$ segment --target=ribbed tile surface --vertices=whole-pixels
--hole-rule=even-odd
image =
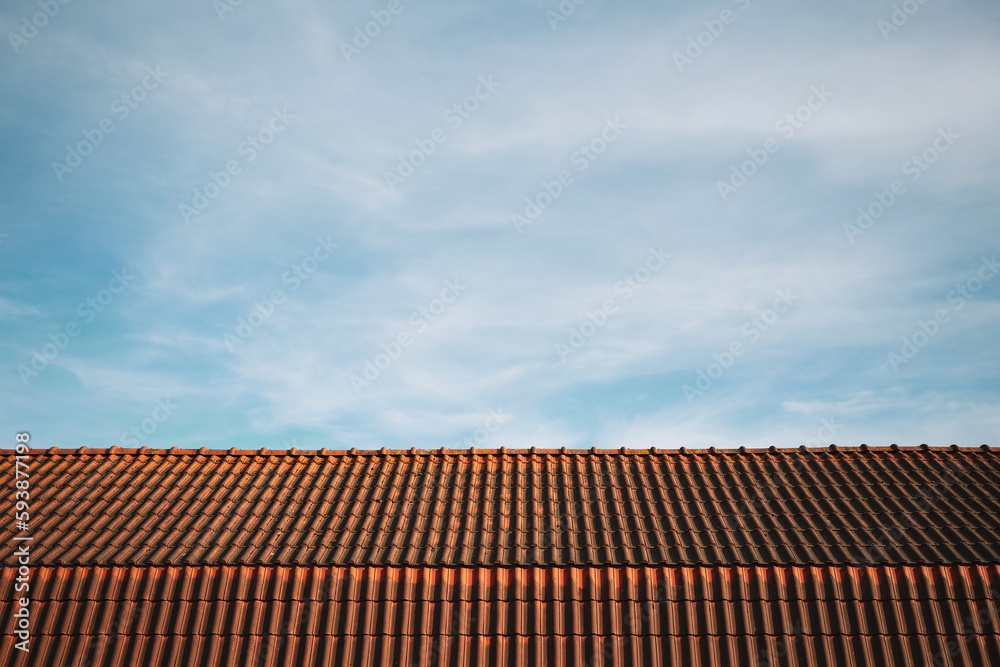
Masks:
[[[36,569],[31,580],[34,633],[32,655],[24,656],[4,642],[0,664],[175,665],[466,665],[724,665],[793,664],[827,667],[837,665],[1000,665],[1000,567],[995,566],[456,568],[326,567],[89,567]],[[14,568],[0,571],[0,617],[5,619],[4,635],[10,637]]]
[[[58,451],[31,455],[34,564],[207,564],[472,566],[682,564],[1000,563],[1000,466],[995,452],[977,449],[879,449],[725,452],[580,451],[283,453],[166,451]],[[12,533],[12,493],[0,498],[0,515]],[[8,562],[14,547],[3,544],[4,562]]]

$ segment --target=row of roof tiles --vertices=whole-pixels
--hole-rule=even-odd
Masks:
[[[194,499],[176,504],[131,501],[127,498],[99,499],[72,508],[50,498],[35,502],[36,515],[51,530],[72,519],[74,527],[115,523],[120,528],[130,524],[134,530],[192,523],[206,517],[228,517],[230,526],[239,525],[243,531],[344,530],[348,532],[404,528],[422,532],[429,530],[479,529],[494,532],[556,532],[594,530],[667,532],[745,530],[811,531],[822,532],[878,530],[888,527],[899,533],[912,529],[932,530],[930,542],[939,539],[934,530],[977,531],[999,526],[991,519],[1000,513],[1000,498],[959,496],[935,499],[934,513],[919,499],[862,499],[801,501],[775,500],[752,505],[732,502],[550,502],[471,502],[455,499],[411,503],[349,499],[341,501],[282,501],[261,497],[237,501],[225,498]],[[200,522],[193,529],[220,530]],[[0,503],[0,512],[11,509],[12,502]],[[994,537],[988,533],[979,535],[992,542]]]
[[[608,473],[601,481],[579,480],[569,475],[524,471],[515,476],[485,475],[481,472],[432,472],[429,478],[439,483],[470,481],[479,483],[462,494],[474,500],[613,502],[628,499],[627,491],[648,486],[654,489],[663,482],[670,484],[657,501],[763,500],[761,488],[750,485],[768,483],[778,489],[774,492],[788,499],[851,497],[854,489],[866,489],[876,498],[897,497],[904,494],[927,495],[937,487],[967,487],[977,489],[994,486],[1000,477],[971,470],[965,472],[962,479],[919,478],[921,474],[899,473],[895,480],[875,474],[855,473],[854,479],[828,477],[822,469],[814,469],[810,474],[791,478],[775,476],[773,480],[754,479],[748,475],[743,480],[731,475],[715,477],[700,475],[680,476],[672,474],[630,475],[626,472]],[[313,496],[330,498],[330,491],[355,494],[360,492],[375,500],[400,500],[412,502],[412,490],[427,485],[427,480],[412,471],[370,471],[386,475],[380,480],[360,479],[360,471],[350,477],[327,474],[291,474],[269,481],[252,479],[253,472],[223,471],[229,475],[223,479],[216,470],[193,471],[183,477],[163,475],[147,470],[140,475],[123,473],[118,485],[131,494],[150,500],[170,500],[208,494],[208,488],[246,497],[261,493],[277,493],[294,483],[290,492],[303,499],[299,489],[305,487]],[[57,492],[63,500],[79,500],[90,494],[98,494],[102,485],[98,477],[115,471],[80,468],[74,479],[67,479]],[[169,482],[169,487],[149,489],[150,480]],[[453,495],[442,489],[436,496],[444,499]],[[49,495],[49,489],[39,489],[45,495]],[[46,476],[49,471],[35,470]]]
[[[1000,621],[995,600],[829,602],[824,600],[763,602],[517,601],[476,601],[454,602],[414,601],[281,602],[271,601],[170,601],[32,602],[32,634],[39,635],[269,635],[280,634],[395,637],[423,635],[570,636],[614,636],[637,635],[680,636],[768,636],[797,634],[805,636],[882,635],[995,634]],[[6,618],[2,632],[12,638],[19,619],[13,618],[13,602],[2,602],[0,618]]]
[[[73,516],[75,532],[113,531],[127,541],[136,532],[151,530],[169,531],[173,533],[239,531],[249,535],[265,530],[277,533],[311,531],[379,532],[386,531],[438,532],[465,530],[514,532],[518,543],[542,544],[555,542],[560,534],[585,529],[661,533],[715,532],[724,531],[798,532],[818,535],[820,541],[837,542],[839,531],[869,531],[876,534],[883,526],[892,526],[903,535],[915,534],[921,542],[999,540],[992,513],[942,511],[931,515],[908,512],[896,513],[861,511],[851,513],[785,512],[774,514],[741,514],[723,506],[717,514],[685,512],[685,507],[667,506],[663,515],[628,514],[585,506],[579,515],[560,514],[540,505],[512,506],[502,513],[474,512],[469,507],[456,507],[453,511],[428,514],[416,512],[410,514],[386,512],[362,513],[352,505],[348,508],[321,506],[316,509],[303,505],[300,516],[289,516],[287,512],[195,512],[177,513],[149,511],[126,504],[119,512],[76,514],[41,505],[42,516],[47,516],[37,527],[44,535],[59,527],[66,516]],[[553,536],[548,540],[539,539],[542,534]]]
[[[69,541],[66,547],[56,546],[40,551],[39,563],[53,565],[161,565],[232,564],[255,565],[308,565],[467,566],[493,565],[503,567],[535,565],[660,565],[697,564],[716,565],[845,564],[850,565],[891,564],[1000,563],[1000,550],[997,546],[978,543],[929,544],[893,544],[874,542],[849,545],[785,545],[759,544],[743,546],[704,544],[664,547],[629,547],[593,546],[577,549],[530,547],[503,548],[441,545],[421,546],[361,546],[269,544],[181,544],[177,546],[120,544],[110,541],[82,548]],[[5,559],[11,559],[14,547],[3,547]]]
[[[542,602],[563,600],[628,601],[768,601],[973,600],[1000,599],[1000,565],[903,566],[834,566],[610,567],[452,568],[272,566],[100,567],[33,567],[29,581],[33,601],[178,601],[257,600],[287,602],[310,601],[495,601],[517,600]],[[17,567],[0,568],[0,600],[13,600]]]
[[[714,460],[694,467],[677,460],[634,457],[619,459],[610,464],[591,459],[574,462],[557,458],[544,464],[525,460],[494,464],[482,460],[438,459],[423,464],[414,459],[325,459],[210,457],[187,459],[146,459],[140,456],[101,458],[69,456],[42,457],[34,461],[31,472],[37,480],[34,495],[39,501],[58,499],[65,512],[112,502],[155,503],[167,506],[219,499],[235,502],[262,500],[266,507],[289,502],[347,503],[356,502],[434,503],[455,500],[469,503],[492,502],[731,502],[749,505],[770,502],[870,499],[876,507],[887,499],[897,504],[908,499],[919,504],[959,497],[989,502],[1000,483],[1000,459],[937,454],[918,461],[901,458],[862,463],[856,458],[809,461],[802,457],[785,466],[757,466],[752,459],[719,466]],[[110,484],[120,491],[110,498],[103,492]],[[836,508],[814,508],[827,513]]]
[[[1000,634],[805,636],[573,636],[384,636],[232,635],[116,635],[45,635],[38,638],[30,654],[14,650],[12,641],[0,644],[0,664],[22,667],[30,665],[88,665],[92,667],[124,667],[138,664],[147,667],[227,667],[299,665],[303,667],[388,667],[402,665],[417,667],[476,667],[480,665],[507,665],[514,667],[745,667],[749,665],[788,665],[796,667],[930,667],[977,667],[1000,664]]]
[[[344,517],[333,517],[330,523],[320,520],[309,522],[299,530],[289,526],[254,529],[255,521],[234,521],[232,526],[221,529],[201,528],[198,533],[185,535],[171,527],[180,525],[174,515],[153,515],[158,521],[144,523],[145,530],[118,530],[110,545],[135,547],[218,546],[273,546],[382,549],[464,548],[489,550],[526,548],[563,550],[610,549],[661,549],[692,546],[741,547],[760,545],[817,548],[848,548],[855,545],[923,546],[943,548],[953,544],[979,545],[985,538],[994,545],[998,540],[997,532],[983,523],[953,528],[899,528],[897,536],[887,535],[877,528],[765,529],[744,527],[735,521],[732,528],[693,527],[690,522],[659,521],[646,528],[639,528],[630,522],[607,521],[595,524],[584,521],[566,521],[557,528],[546,525],[544,515],[536,522],[526,515],[524,524],[487,517],[439,517],[442,521],[433,521],[431,517],[406,517],[377,522],[371,529],[350,528]],[[75,534],[72,547],[82,550],[107,544],[105,528],[89,516],[77,518],[81,523]]]
[[[361,522],[370,518],[381,527],[398,520],[418,524],[414,530],[433,529],[492,521],[491,530],[516,530],[510,521],[522,522],[522,530],[532,530],[530,520],[547,524],[546,532],[581,521],[601,530],[601,523],[628,524],[648,530],[722,530],[738,527],[770,526],[768,530],[856,530],[892,525],[898,530],[904,529],[886,517],[926,514],[930,500],[919,498],[780,499],[743,503],[731,501],[547,501],[472,501],[460,498],[419,500],[414,502],[353,498],[332,501],[294,500],[266,495],[240,499],[221,497],[166,501],[136,501],[126,497],[100,498],[70,506],[55,498],[41,498],[34,504],[40,516],[61,524],[66,516],[89,522],[95,517],[142,519],[165,524],[183,517],[236,516],[256,524],[264,523],[277,530],[288,530],[292,527],[274,525],[284,520],[299,521],[314,530],[317,524],[345,523],[344,529],[362,530]],[[974,521],[977,526],[996,525],[988,519],[1000,512],[1000,497],[957,496],[933,498],[936,512],[924,515],[919,526],[962,529]],[[771,512],[786,516],[795,523],[779,528]],[[0,502],[0,512],[11,508],[14,501]]]
[[[676,460],[633,457],[605,463],[595,460],[508,461],[504,464],[455,459],[437,459],[422,464],[415,459],[297,459],[293,457],[160,459],[138,457],[93,458],[72,456],[42,457],[33,461],[30,473],[46,482],[35,486],[42,498],[56,496],[65,501],[93,501],[110,482],[139,501],[188,501],[221,494],[234,500],[270,493],[269,500],[336,501],[350,495],[369,502],[391,500],[406,502],[457,497],[470,500],[495,499],[580,502],[626,500],[665,501],[700,500],[755,502],[773,499],[848,498],[861,495],[875,498],[946,497],[964,489],[967,495],[990,496],[1000,482],[1000,458],[954,457],[946,454],[930,457],[914,467],[913,460],[878,460],[862,465],[855,459],[797,460],[786,466],[757,466],[755,461],[739,459],[721,466],[714,460],[695,466]]]
[[[117,488],[118,493],[111,497],[106,493],[69,500],[38,492],[34,505],[44,510],[43,516],[143,515],[174,516],[206,513],[256,517],[288,515],[294,510],[307,512],[309,517],[362,517],[383,515],[428,518],[461,515],[465,517],[495,516],[497,521],[505,517],[543,515],[565,519],[606,516],[640,519],[648,517],[711,520],[712,516],[737,517],[741,515],[779,513],[821,518],[800,526],[806,530],[830,527],[829,516],[864,514],[876,515],[925,514],[932,508],[939,512],[994,515],[1000,511],[1000,497],[981,489],[952,489],[949,495],[867,494],[873,490],[865,487],[840,487],[835,494],[823,498],[821,489],[797,495],[777,489],[766,499],[742,495],[737,491],[726,496],[699,498],[697,493],[685,494],[669,488],[653,494],[646,489],[643,497],[634,496],[581,499],[555,497],[562,494],[540,494],[535,499],[512,496],[479,497],[456,490],[451,497],[441,497],[433,488],[407,498],[344,491],[326,498],[306,497],[308,489],[243,494],[207,487],[198,494],[168,494],[160,499],[140,498],[134,487]],[[0,501],[0,511],[10,508],[14,500]]]
[[[747,503],[866,499],[878,501],[930,497],[944,501],[959,496],[956,492],[935,494],[932,486],[915,482],[893,483],[870,480],[858,484],[802,483],[798,480],[777,480],[762,488],[763,483],[750,480],[710,483],[694,486],[676,486],[668,476],[616,479],[616,485],[583,485],[571,479],[551,479],[545,484],[486,485],[454,489],[440,488],[412,478],[404,487],[405,471],[399,471],[399,485],[347,485],[313,477],[286,479],[282,485],[220,485],[209,474],[180,485],[177,480],[164,480],[151,476],[143,484],[124,479],[115,482],[125,495],[124,501],[136,503],[150,502],[167,504],[222,499],[233,502],[263,500],[278,502],[321,502],[331,505],[351,501],[371,503],[398,503],[405,506],[457,500],[468,503],[604,503],[623,502],[646,503],[712,502]],[[107,478],[104,485],[85,483],[51,490],[40,484],[36,494],[40,500],[59,499],[68,510],[101,500],[120,500],[102,498],[99,489],[107,487]],[[964,490],[973,510],[981,508],[983,502],[991,502],[996,482],[985,479],[981,482],[952,483],[947,488]],[[456,483],[475,483],[470,474],[451,480]],[[151,489],[148,485],[152,480],[164,486]]]

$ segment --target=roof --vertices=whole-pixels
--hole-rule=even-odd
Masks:
[[[56,449],[31,453],[32,534],[32,654],[12,649],[15,567],[0,567],[0,664],[183,667],[255,665],[459,666],[492,665],[701,667],[786,664],[806,667],[1000,664],[1000,463],[994,448],[865,447],[751,450],[561,450],[307,451]],[[13,521],[12,497],[3,497],[0,511]],[[8,543],[4,563],[14,563]]]
[[[1000,459],[992,449],[874,448],[836,449],[705,451],[600,450],[566,451],[428,451],[274,452],[191,450],[56,450],[32,455],[32,503],[39,537],[34,548],[35,563],[70,565],[272,564],[474,566],[690,564],[1000,563]],[[12,519],[11,495],[0,500],[0,512]],[[8,543],[3,554],[8,558],[15,548]]]

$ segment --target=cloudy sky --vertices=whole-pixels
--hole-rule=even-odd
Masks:
[[[1000,189],[1000,6],[990,0],[801,2],[744,0],[708,3],[378,0],[343,6],[314,1],[203,0],[166,3],[11,0],[0,13],[0,176],[0,420],[10,444],[16,431],[30,430],[34,446],[308,448],[797,446],[801,444],[995,444],[1000,427]]]

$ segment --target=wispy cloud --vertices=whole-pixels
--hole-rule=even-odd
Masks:
[[[148,437],[185,446],[349,446],[441,447],[469,437],[494,408],[515,416],[490,438],[490,446],[794,446],[818,437],[824,419],[837,423],[836,442],[985,442],[996,432],[998,283],[989,281],[913,360],[895,373],[885,360],[980,262],[1000,250],[997,197],[1000,91],[992,82],[1000,62],[999,10],[981,3],[929,2],[886,40],[878,23],[892,7],[749,2],[621,7],[590,1],[552,29],[553,2],[411,3],[349,62],[340,46],[383,5],[332,6],[299,0],[263,6],[244,2],[220,19],[210,3],[188,1],[167,8],[68,4],[43,32],[0,58],[5,190],[0,195],[1,398],[4,422],[61,446],[114,444],[168,396],[181,406]],[[134,283],[27,387],[16,372],[124,265],[136,275]],[[923,152],[944,126],[961,136],[852,244],[843,230]],[[681,72],[673,56],[727,7],[739,15]],[[115,122],[99,146],[59,181],[52,168],[107,116]],[[650,248],[664,248],[671,258],[626,301],[616,286],[640,267]],[[717,187],[771,138],[781,145],[724,201]],[[777,289],[798,294],[794,308],[751,341],[743,327],[766,314]],[[745,347],[692,405],[683,391],[736,341]],[[168,73],[123,120],[111,108],[156,66]],[[618,308],[568,357],[557,350],[611,298]],[[425,327],[416,323],[451,278],[469,288]],[[832,93],[789,137],[780,124],[821,88]],[[319,237],[338,246],[294,287],[289,274],[312,254]],[[284,299],[244,337],[239,326],[277,291]],[[549,193],[544,212],[518,232],[510,218]],[[5,35],[34,5],[26,2],[0,12]],[[593,143],[615,117],[628,126],[614,142]],[[388,364],[376,358],[403,333],[413,337]],[[378,360],[377,379],[358,392],[351,379]],[[266,132],[276,108],[293,116],[281,132]],[[390,189],[385,178],[404,161],[414,172]],[[211,200],[193,216],[181,215],[200,196]],[[573,179],[551,195],[564,169]]]

